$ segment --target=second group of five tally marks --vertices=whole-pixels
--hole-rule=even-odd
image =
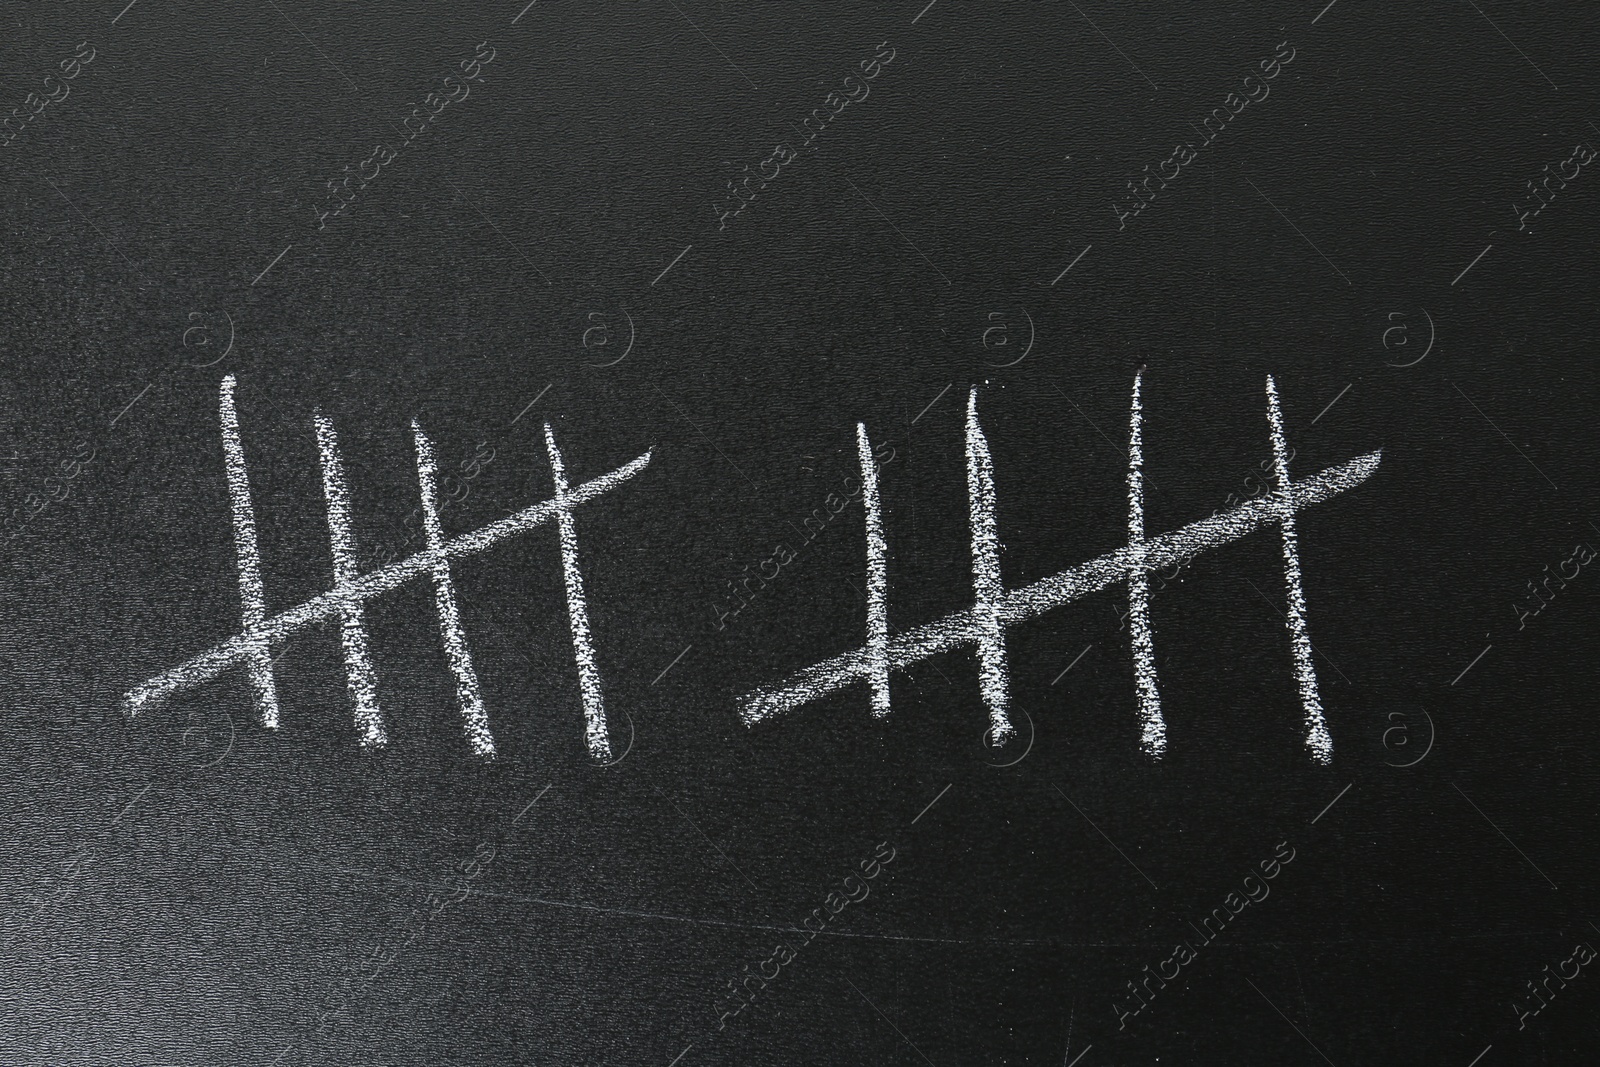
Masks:
[[[1332,745],[1318,689],[1307,625],[1295,516],[1304,507],[1327,500],[1365,481],[1379,467],[1381,449],[1291,483],[1277,388],[1270,374],[1266,380],[1267,413],[1276,484],[1272,494],[1155,538],[1147,538],[1144,530],[1141,371],[1133,382],[1127,475],[1128,545],[1018,589],[1006,591],[1001,584],[993,467],[988,444],[978,420],[976,386],[970,392],[965,425],[968,495],[974,602],[969,608],[891,636],[887,620],[887,552],[876,467],[865,423],[858,423],[857,434],[866,515],[867,581],[866,644],[803,669],[779,684],[758,689],[740,698],[740,714],[747,727],[863,680],[868,683],[873,715],[881,717],[890,711],[889,675],[939,653],[969,644],[977,649],[980,693],[990,720],[988,737],[997,745],[1012,734],[1005,632],[1012,627],[1120,581],[1128,582],[1133,664],[1142,749],[1154,759],[1164,755],[1167,734],[1158,689],[1149,606],[1148,572],[1232,542],[1270,523],[1280,527],[1292,664],[1303,710],[1306,748],[1317,763],[1331,761]]]

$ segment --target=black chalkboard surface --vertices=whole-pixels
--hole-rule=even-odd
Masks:
[[[0,9],[4,465],[2,1061],[8,1064],[642,1064],[1591,1064],[1599,1051],[1595,637],[1600,626],[1596,333],[1600,23],[1591,5],[1455,4],[760,3],[218,4],[113,1]]]

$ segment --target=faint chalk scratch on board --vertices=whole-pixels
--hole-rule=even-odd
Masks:
[[[264,727],[279,726],[279,705],[272,669],[271,645],[317,622],[338,618],[357,729],[363,745],[383,745],[387,740],[370,656],[364,610],[365,603],[425,574],[433,583],[442,644],[456,680],[465,733],[475,754],[493,757],[494,744],[459,614],[450,563],[553,520],[558,530],[568,612],[583,705],[587,746],[596,759],[609,759],[611,751],[582,578],[573,511],[632,478],[650,464],[651,452],[584,484],[569,488],[562,457],[548,422],[545,437],[555,483],[555,497],[460,536],[445,540],[439,521],[433,445],[416,421],[412,420],[426,548],[415,555],[364,575],[358,574],[344,470],[333,424],[319,413],[314,416],[327,509],[333,568],[332,590],[272,617],[267,617],[253,507],[234,397],[235,381],[231,374],[222,382],[220,404],[223,450],[228,478],[244,628],[240,633],[126,693],[125,708],[131,717],[242,663],[249,671],[257,710]]]
[[[1008,712],[1008,671],[1004,637],[1007,629],[1118,582],[1127,582],[1133,626],[1132,648],[1143,749],[1155,759],[1164,753],[1165,733],[1158,692],[1146,573],[1242,538],[1262,526],[1280,526],[1293,670],[1301,698],[1306,746],[1313,760],[1326,764],[1333,753],[1312,663],[1295,519],[1299,509],[1328,500],[1366,480],[1380,466],[1380,449],[1295,483],[1289,480],[1286,442],[1276,386],[1270,375],[1266,381],[1268,425],[1277,486],[1269,495],[1155,538],[1145,538],[1143,526],[1142,372],[1133,383],[1128,476],[1129,543],[1124,547],[1021,588],[1006,592],[1000,582],[994,475],[988,444],[978,420],[976,387],[969,394],[966,441],[974,606],[891,636],[886,625],[887,557],[877,483],[865,424],[856,428],[867,501],[868,620],[866,645],[805,668],[778,685],[758,689],[740,698],[740,714],[747,727],[861,681],[868,682],[875,717],[888,714],[888,674],[962,645],[976,645],[979,657],[980,691],[990,719],[990,735],[997,744],[1012,732]]]

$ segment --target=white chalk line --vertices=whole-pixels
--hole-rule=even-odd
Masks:
[[[997,604],[997,616],[1004,627],[1014,626],[1125,580],[1138,571],[1159,569],[1202,551],[1226,545],[1280,520],[1279,502],[1260,498],[1144,542],[1143,560],[1136,560],[1132,548],[1123,547],[1005,594]],[[855,649],[797,671],[782,683],[752,691],[740,699],[740,716],[747,726],[821,698],[866,677],[869,664],[866,649]],[[887,649],[891,670],[901,670],[942,652],[976,641],[983,629],[975,611],[969,608],[891,636]],[[1291,485],[1294,511],[1326,501],[1364,482],[1380,465],[1382,452],[1378,449]]]
[[[990,717],[990,735],[993,745],[1002,745],[1013,732],[1008,715],[1009,684],[1004,629],[998,616],[998,604],[1004,597],[999,560],[1000,545],[996,525],[996,496],[991,455],[977,416],[977,386],[970,390],[966,424],[966,452],[975,617],[979,625],[977,637],[980,691]]]
[[[442,559],[431,568],[442,644],[456,681],[464,728],[471,748],[478,756],[493,757],[495,749],[478,680],[460,620],[454,585],[448,560]],[[437,501],[437,465],[431,442],[417,420],[413,419],[412,426],[417,457],[418,478],[425,543],[428,550],[438,552],[444,542]]]
[[[261,622],[255,627],[222,642],[133,689],[125,695],[125,707],[130,715],[207,681],[239,662],[249,660],[253,646],[279,641],[311,625],[339,615],[343,601],[330,591]],[[346,595],[366,601],[395,590],[412,578],[432,571],[437,564],[477,554],[512,536],[533,529],[555,517],[560,509],[554,500],[538,503],[500,520],[362,576],[350,585]],[[568,510],[594,499],[638,474],[648,466],[652,454],[648,451],[627,464],[579,486],[565,497]],[[276,706],[274,698],[272,723],[276,727]]]
[[[386,740],[376,694],[376,679],[369,652],[362,602],[347,595],[349,587],[358,574],[347,488],[335,430],[330,420],[316,412],[313,418],[317,438],[327,511],[334,576],[333,594],[341,600],[341,637],[348,684],[352,697],[355,721],[362,745],[383,745]]]
[[[1279,510],[1294,669],[1306,719],[1306,743],[1317,762],[1325,764],[1331,762],[1333,748],[1320,699],[1306,620],[1306,606],[1299,560],[1294,508],[1291,504],[1286,441],[1277,391],[1273,377],[1268,374],[1266,386],[1277,492],[1271,498]]]
[[[555,441],[550,423],[546,421],[544,429],[554,482],[560,544],[569,618],[585,716],[586,740],[591,753],[596,759],[609,760],[611,752],[603,705],[600,679],[593,650],[581,572],[579,568],[577,542],[570,494],[562,458]]]
[[[255,522],[235,401],[235,376],[229,373],[223,380],[220,392],[222,438],[229,489],[242,609],[241,657],[247,661],[256,707],[264,727],[276,729],[279,723],[279,706],[271,667],[270,640],[265,634],[265,600]]]
[[[1144,565],[1146,550],[1143,515],[1142,403],[1141,398],[1142,370],[1134,378],[1130,420],[1129,461],[1127,480],[1129,511],[1129,549],[1138,565],[1129,580],[1129,618],[1138,712],[1141,723],[1141,748],[1151,757],[1160,758],[1165,748],[1165,725],[1161,711],[1153,647],[1154,636],[1149,617],[1149,593],[1148,567]]]
[[[857,438],[859,458],[862,474],[867,552],[867,646],[872,663],[870,679],[874,715],[881,718],[890,712],[887,604],[887,546],[883,530],[877,470],[865,423],[858,421]]]

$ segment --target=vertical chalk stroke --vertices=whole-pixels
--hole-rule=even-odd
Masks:
[[[1159,705],[1148,616],[1148,573],[1244,538],[1260,528],[1276,525],[1283,529],[1286,582],[1290,590],[1294,664],[1306,710],[1309,747],[1314,758],[1327,763],[1333,751],[1312,672],[1293,518],[1300,509],[1327,501],[1365,482],[1381,465],[1382,449],[1352,459],[1297,482],[1290,482],[1275,389],[1269,377],[1268,394],[1278,491],[1155,537],[1147,537],[1143,528],[1142,372],[1135,378],[1130,419],[1129,488],[1129,537],[1127,545],[1008,592],[1000,584],[992,460],[976,414],[976,389],[970,394],[966,432],[970,521],[973,535],[974,604],[934,620],[891,635],[870,598],[867,644],[805,667],[778,683],[760,687],[739,698],[739,717],[748,727],[837,692],[858,680],[867,680],[874,693],[874,715],[878,714],[880,685],[886,671],[904,670],[937,654],[976,644],[980,655],[980,679],[995,741],[1003,739],[996,722],[1008,732],[1004,631],[1086,596],[1127,582],[1135,633],[1133,651],[1145,750],[1158,758],[1165,749],[1165,728]],[[868,519],[869,579],[886,550],[874,544],[874,527],[881,538],[881,520]],[[867,457],[866,426],[858,423],[858,449]],[[874,480],[869,515],[878,514]]]
[[[1131,406],[1127,483],[1129,514],[1129,549],[1133,565],[1128,581],[1130,633],[1139,717],[1141,722],[1141,747],[1151,757],[1160,759],[1165,749],[1165,724],[1161,710],[1154,657],[1153,632],[1149,617],[1149,584],[1146,564],[1147,548],[1144,531],[1141,369],[1134,378]]]
[[[229,373],[222,381],[220,393],[220,417],[238,569],[241,602],[244,652],[256,707],[263,726],[275,730],[279,724],[279,708],[271,662],[270,643],[263,632],[266,617],[260,558],[246,465],[235,403],[235,376]]]
[[[990,719],[989,743],[1002,745],[1013,732],[1008,716],[1009,692],[1004,630],[999,617],[999,605],[1003,597],[999,558],[1000,545],[996,525],[996,498],[991,455],[977,416],[977,386],[970,390],[966,424],[966,455],[975,615],[978,621],[979,685]]]
[[[1298,542],[1292,491],[1288,469],[1287,448],[1278,395],[1273,377],[1269,374],[1265,380],[1277,491],[1274,497],[1280,523],[1288,606],[1288,617],[1295,674],[1305,715],[1307,747],[1318,762],[1326,764],[1331,761],[1333,748],[1320,699],[1306,620],[1306,607],[1298,551]]]
[[[869,679],[874,716],[882,718],[890,712],[887,605],[887,547],[883,530],[877,468],[864,422],[858,422],[857,441],[862,474],[867,554],[867,648],[871,663]]]
[[[426,549],[437,557],[432,573],[442,644],[456,681],[458,699],[463,717],[463,725],[470,747],[478,756],[493,757],[495,749],[475,670],[460,620],[449,561],[442,552],[444,542],[437,501],[437,467],[432,444],[416,418],[412,422],[417,463],[422,519]]]
[[[318,445],[333,562],[334,582],[332,594],[340,604],[342,645],[348,684],[353,702],[355,723],[363,746],[383,745],[387,742],[376,694],[376,682],[368,645],[362,600],[351,591],[359,577],[346,484],[336,433],[330,419],[316,412],[313,417]]]
[[[597,759],[610,760],[611,750],[603,705],[600,679],[593,650],[582,578],[578,563],[578,552],[572,501],[561,454],[556,444],[550,422],[545,422],[544,429],[555,488],[555,503],[568,611],[586,724],[586,740],[591,753]]]

